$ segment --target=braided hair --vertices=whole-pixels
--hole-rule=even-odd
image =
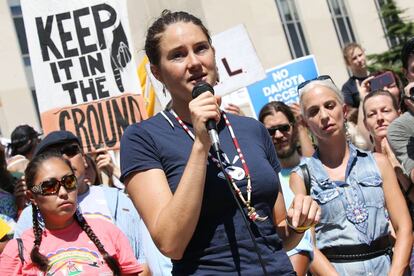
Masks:
[[[45,255],[41,254],[39,250],[42,239],[43,230],[39,222],[39,209],[33,202],[32,204],[33,233],[35,238],[34,245],[30,253],[30,257],[34,265],[36,265],[41,271],[46,272],[49,266],[49,260]],[[81,213],[78,211],[73,214],[75,220],[98,249],[106,263],[115,275],[122,275],[118,261],[114,257],[109,255],[105,248],[84,218]],[[56,158],[65,162],[71,169],[73,171],[72,167],[70,166],[70,162],[63,158],[60,154],[53,151],[48,151],[36,155],[28,165],[25,171],[25,177],[27,186],[29,190],[35,185],[34,182],[36,176],[39,168],[44,162],[52,158]]]
[[[96,246],[103,257],[105,261],[112,271],[113,271],[114,275],[121,275],[121,273],[118,261],[106,251],[103,245],[95,234],[92,229],[83,216],[78,210],[74,215],[74,217],[77,222],[82,229]]]
[[[32,206],[33,228],[34,238],[35,236],[34,245],[31,251],[30,256],[33,263],[34,264],[42,271],[46,272],[47,271],[49,262],[47,257],[40,253],[39,250],[42,239],[42,235],[43,231],[41,226],[39,225],[38,216],[38,208],[33,203]]]

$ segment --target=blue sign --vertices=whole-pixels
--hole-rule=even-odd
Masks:
[[[306,80],[316,78],[319,74],[315,60],[313,55],[309,55],[292,61],[283,65],[267,70],[266,74],[266,78],[247,87],[248,93],[257,118],[262,107],[269,102],[274,101],[282,101],[288,105],[300,101],[297,92],[297,86]]]

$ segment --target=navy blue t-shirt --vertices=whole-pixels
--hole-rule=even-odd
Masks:
[[[217,175],[221,172],[209,158],[202,206],[199,220],[192,238],[181,260],[173,260],[173,275],[220,275],[224,274],[261,275],[262,270],[247,230],[226,182]],[[268,272],[272,275],[294,275],[293,269],[287,256],[282,247],[282,243],[276,232],[273,222],[273,209],[280,186],[278,175],[280,168],[272,141],[263,125],[254,119],[227,114],[239,143],[243,154],[250,171],[252,183],[252,202],[259,215],[269,217],[263,222],[250,223]],[[192,148],[193,141],[170,112],[163,112],[166,118],[160,113],[153,117],[140,123],[132,125],[125,131],[121,141],[121,160],[122,180],[132,173],[156,168],[161,169],[165,172],[171,191],[174,193],[181,178]],[[243,168],[240,161],[228,129],[223,120],[217,125],[222,149],[226,156],[222,155],[222,159],[229,165]],[[246,178],[236,182],[246,199]],[[191,130],[192,126],[187,124]]]

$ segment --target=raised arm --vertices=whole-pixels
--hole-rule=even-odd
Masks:
[[[195,138],[188,161],[174,195],[170,190],[166,176],[163,170],[159,169],[151,169],[144,171],[139,171],[131,174],[125,181],[128,193],[142,217],[155,243],[163,254],[173,259],[181,259],[186,248],[195,230],[199,218],[203,196],[207,166],[206,163],[211,143],[205,127],[205,123],[209,118],[218,120],[220,115],[216,98],[210,93],[204,93],[190,102],[190,112],[195,134]]]

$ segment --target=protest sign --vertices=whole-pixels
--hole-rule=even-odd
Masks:
[[[37,100],[43,129],[46,134],[54,130],[70,130],[81,139],[83,148],[87,151],[92,151],[104,145],[117,150],[122,133],[128,125],[147,118],[141,95],[141,90],[136,71],[136,67],[131,52],[132,47],[131,43],[126,0],[79,0],[71,1],[49,0],[21,0],[22,8],[36,90]]]
[[[266,72],[266,78],[247,87],[249,96],[257,118],[262,107],[269,102],[274,101],[282,101],[289,105],[290,104],[299,101],[297,90],[297,86],[304,81],[310,79],[317,77],[319,73],[314,56],[311,55],[293,60],[287,63],[268,70]]]
[[[226,95],[251,84],[266,77],[265,71],[258,57],[244,25],[237,25],[237,26],[213,36],[212,41],[216,51],[216,62],[219,73],[219,82],[214,88],[217,95]]]

